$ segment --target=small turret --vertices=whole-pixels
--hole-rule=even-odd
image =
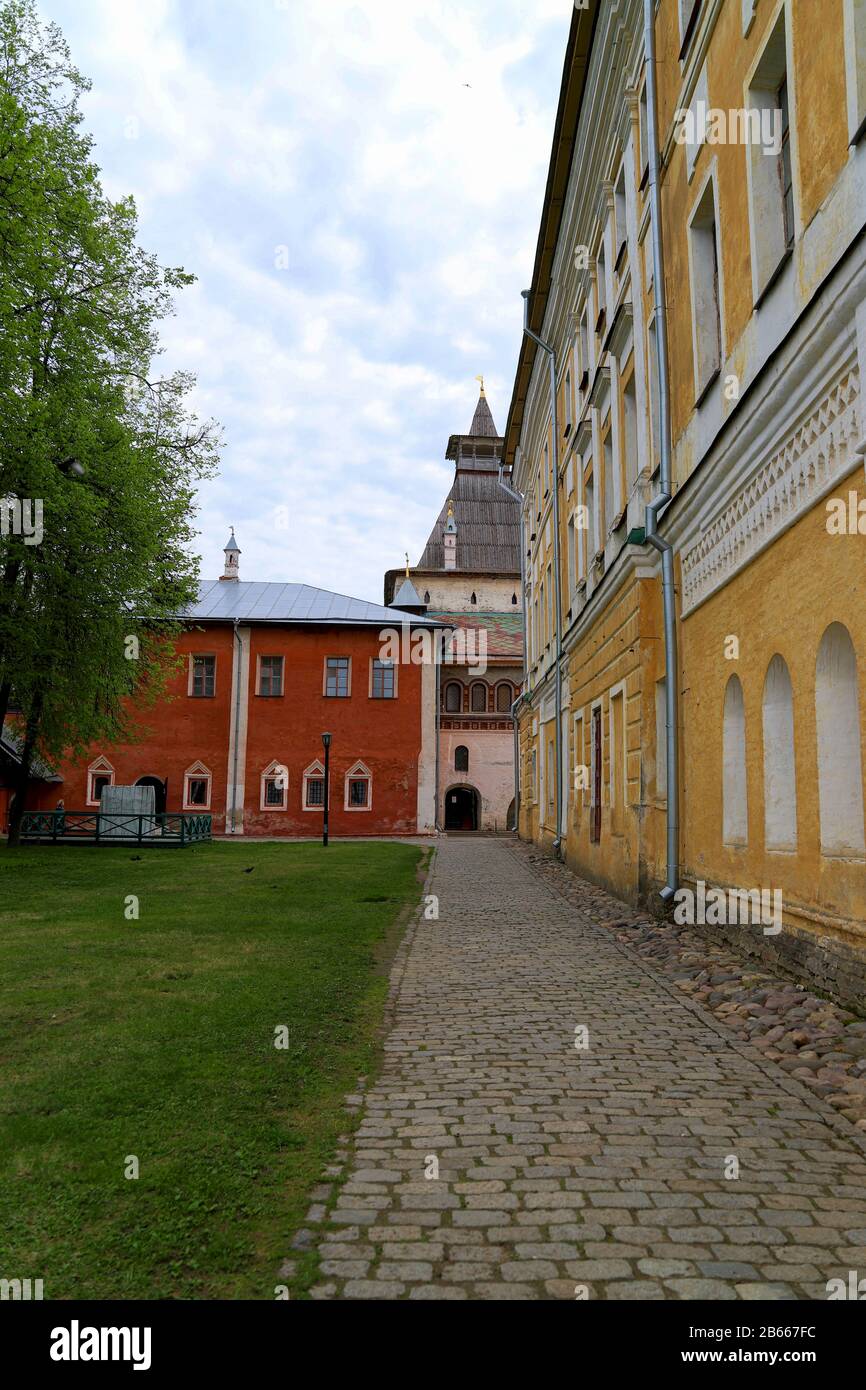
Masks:
[[[454,514],[453,503],[449,498],[446,524],[443,531],[444,567],[447,570],[455,569],[457,561],[457,529]]]
[[[239,559],[241,552],[235,538],[233,526],[230,537],[224,548],[225,561],[223,575],[220,577],[221,581],[239,581]]]

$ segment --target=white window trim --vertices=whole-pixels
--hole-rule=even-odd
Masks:
[[[572,747],[571,770],[572,792],[572,819],[575,823],[579,818],[583,808],[589,787],[577,787],[577,769],[581,766],[587,766],[582,762],[584,746],[584,713],[582,709],[573,715],[572,726]]]
[[[286,811],[288,807],[289,774],[286,766],[278,760],[273,760],[263,771],[260,778],[260,810],[270,812]],[[282,779],[282,805],[277,805],[266,802],[266,782]]]
[[[115,769],[104,757],[100,757],[88,766],[87,773],[87,782],[86,805],[92,807],[97,807],[101,804],[94,795],[93,788],[94,778],[108,776],[110,780],[109,785],[115,785]]]
[[[621,788],[623,817],[627,806],[627,699],[627,681],[622,680],[608,690],[609,777],[608,782],[611,817],[618,803],[615,798],[616,789],[614,780],[616,759],[612,756],[615,744],[614,701],[621,695],[623,704],[622,757],[622,784]],[[625,822],[623,818],[623,829],[621,833],[625,834]]]
[[[395,661],[388,663],[382,663],[380,658],[370,657],[369,662],[368,685],[368,698],[386,701],[391,699],[396,700],[399,694],[398,681],[399,663]],[[393,695],[389,697],[383,696],[374,696],[373,689],[374,666],[377,663],[390,665],[393,670],[394,678]]]
[[[695,400],[700,400],[709,386],[721,372],[725,357],[724,296],[722,253],[717,172],[717,164],[714,158],[704,179],[696,190],[688,217],[688,251]],[[715,248],[718,271],[717,296],[718,331],[718,359],[711,371],[702,371],[699,353],[698,331],[704,316],[699,310],[695,299],[697,278],[694,253],[696,232],[703,229],[694,227],[707,190],[711,185],[713,197]]]
[[[323,659],[323,679],[322,694],[327,698],[350,698],[352,694],[352,678],[353,658],[349,655],[337,653],[329,653]],[[345,696],[337,695],[329,696],[327,692],[328,666],[328,661],[332,659],[348,660],[347,683],[347,691]]]
[[[743,106],[748,112],[756,104],[752,93],[771,89],[755,86],[755,77],[764,59],[781,17],[784,23],[785,39],[785,55],[789,126],[789,145],[792,173],[795,246],[803,232],[801,218],[798,175],[799,167],[797,100],[790,14],[788,0],[783,1],[767,27],[765,40],[746,75],[743,90]],[[775,279],[780,268],[790,256],[790,249],[783,248],[773,266],[761,266],[759,255],[759,235],[767,243],[766,227],[762,231],[755,206],[756,194],[754,172],[756,159],[769,159],[760,147],[746,147],[747,187],[753,303],[757,304]]]
[[[211,771],[201,762],[196,762],[184,771],[183,796],[183,810],[198,813],[204,813],[211,810],[211,799],[213,779]],[[189,780],[205,780],[207,784],[207,796],[204,805],[197,803],[192,805],[189,800]]]
[[[362,761],[358,761],[345,773],[344,784],[344,810],[352,812],[369,812],[372,808],[373,779],[371,772]],[[368,784],[367,795],[367,803],[363,806],[350,806],[349,795],[350,781],[366,779]]]
[[[588,724],[590,741],[590,761],[589,768],[590,772],[589,805],[593,810],[596,804],[595,799],[595,748],[592,732],[595,709],[599,710],[601,714],[602,742],[601,750],[602,772],[600,783],[602,795],[602,807],[604,803],[604,782],[603,775],[604,741],[603,697],[598,697],[590,703]]]
[[[282,698],[285,693],[285,656],[277,652],[266,652],[261,654],[257,654],[256,661],[256,676],[255,693],[257,697],[261,697],[261,677],[262,661],[264,658],[271,659],[280,659],[282,663],[281,668],[281,681],[280,696],[275,696],[271,695],[263,698]]]
[[[308,804],[307,789],[308,783],[311,778],[324,778],[325,769],[323,763],[317,759],[304,770],[302,777],[302,811],[323,813],[323,804]]]
[[[215,698],[217,687],[217,654],[214,652],[203,651],[203,652],[189,652],[188,679],[188,696],[193,697],[193,689],[194,667],[196,659],[207,658],[212,659],[214,664],[214,691],[213,696],[196,696],[193,698]]]

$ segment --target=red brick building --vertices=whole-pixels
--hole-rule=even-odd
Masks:
[[[215,834],[318,836],[322,830],[324,759],[322,733],[331,733],[329,819],[332,836],[428,833],[434,830],[436,795],[435,669],[431,664],[383,660],[383,632],[410,621],[412,630],[437,627],[427,619],[304,585],[240,581],[238,577],[238,550],[233,534],[227,546],[224,579],[203,584],[196,605],[183,617],[188,625],[176,644],[184,665],[169,686],[169,698],[139,715],[136,736],[124,745],[94,746],[85,758],[56,768],[57,781],[32,783],[27,809],[53,809],[61,797],[67,811],[96,808],[103,785],[151,784],[156,789],[156,810],[210,813]]]

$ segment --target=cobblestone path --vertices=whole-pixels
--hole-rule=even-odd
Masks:
[[[826,1298],[829,1278],[866,1277],[866,1156],[853,1128],[823,1101],[691,1003],[610,932],[588,921],[502,840],[444,839],[427,890],[439,898],[439,920],[414,924],[395,963],[385,1068],[363,1097],[361,1122],[346,1157],[346,1178],[321,1225],[321,1275],[313,1297],[444,1299]],[[589,1030],[586,1050],[575,1047],[581,1028]]]

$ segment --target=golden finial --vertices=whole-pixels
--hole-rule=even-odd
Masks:
[[[408,580],[410,573],[409,556],[408,552],[404,552],[405,556],[405,575]]]
[[[476,375],[475,379],[480,382],[480,393],[481,397],[485,397],[484,379],[482,375]]]
[[[453,519],[454,513],[453,503],[450,498],[448,502],[447,515],[448,519]]]

